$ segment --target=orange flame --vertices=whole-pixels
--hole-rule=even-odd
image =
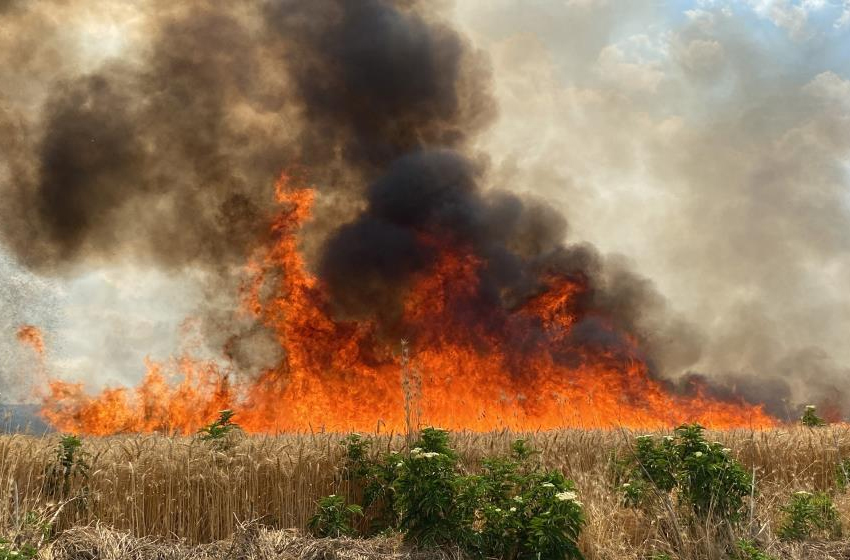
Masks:
[[[31,325],[22,325],[17,332],[17,338],[20,343],[29,346],[39,357],[43,357],[45,353],[45,346],[43,334],[38,327]]]
[[[545,276],[546,290],[513,310],[487,308],[478,300],[481,260],[468,248],[443,245],[440,239],[421,237],[439,256],[432,268],[414,278],[406,294],[400,321],[414,348],[410,369],[417,378],[416,404],[424,422],[453,429],[488,430],[506,428],[526,430],[566,427],[663,427],[694,420],[711,427],[770,427],[777,422],[758,405],[714,399],[698,388],[689,396],[674,395],[650,375],[635,342],[621,335],[626,342],[614,350],[601,345],[575,343],[576,299],[588,289],[582,277]],[[374,320],[344,321],[332,318],[328,296],[320,281],[308,272],[298,246],[298,232],[311,215],[314,190],[292,186],[284,175],[275,188],[282,210],[272,226],[273,243],[247,263],[249,278],[242,293],[246,311],[273,331],[286,354],[281,363],[252,380],[232,380],[232,374],[211,363],[182,358],[168,365],[175,381],[168,380],[161,364],[150,363],[143,383],[136,390],[108,389],[96,396],[87,396],[80,385],[51,381],[43,415],[61,430],[102,434],[126,431],[158,431],[193,432],[224,408],[238,409],[238,422],[251,433],[314,429],[373,431],[378,426],[397,431],[405,429],[406,418],[398,340],[384,340]],[[600,317],[594,319],[613,335],[619,334]]]

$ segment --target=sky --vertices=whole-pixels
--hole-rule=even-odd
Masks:
[[[692,371],[723,378],[752,374],[781,378],[805,393],[807,386],[837,384],[850,378],[850,179],[850,1],[770,1],[459,0],[446,8],[454,22],[489,59],[499,118],[476,142],[489,159],[488,181],[493,187],[531,194],[564,212],[569,224],[569,242],[589,242],[646,277],[663,297],[658,304],[670,312],[658,315],[686,335],[669,339],[664,364],[670,378]],[[185,323],[204,302],[202,272],[164,270],[119,258],[60,274],[30,273],[0,244],[0,365],[0,386],[13,398],[34,367],[33,355],[15,340],[15,329],[26,322],[45,329],[48,370],[60,377],[84,380],[90,388],[135,382],[143,375],[145,357],[162,360],[181,351]],[[105,22],[94,8],[63,27],[63,42],[75,55],[75,71],[82,72],[133,50],[136,25],[131,12]],[[38,108],[39,86],[51,77],[39,76],[26,91],[1,91],[0,101]],[[10,179],[0,152],[0,181]]]

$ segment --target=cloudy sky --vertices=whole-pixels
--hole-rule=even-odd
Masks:
[[[571,242],[591,242],[651,280],[697,346],[685,348],[671,339],[667,374],[674,377],[688,370],[721,377],[754,374],[781,378],[792,385],[837,384],[850,378],[850,146],[850,1],[804,0],[701,1],[615,0],[458,0],[448,11],[473,44],[489,56],[499,108],[499,120],[478,139],[478,148],[489,154],[491,186],[534,194],[562,210],[569,220]],[[65,270],[62,275],[34,275],[0,249],[0,374],[8,395],[33,367],[32,355],[16,343],[15,327],[26,322],[45,328],[49,369],[62,377],[84,379],[92,387],[136,381],[141,376],[145,355],[159,360],[179,351],[181,325],[203,301],[200,279],[189,271],[165,271],[116,259],[82,270]],[[104,20],[94,8],[62,27],[64,47],[76,53],[76,72],[132,49],[135,25],[132,17]],[[27,90],[3,91],[5,103],[37,105],[43,76],[37,76]],[[0,154],[0,181],[9,179]]]

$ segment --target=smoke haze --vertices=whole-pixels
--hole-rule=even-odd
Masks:
[[[83,278],[109,268],[153,275],[137,305],[143,317],[144,300],[181,299],[174,311],[201,317],[200,331],[207,352],[226,352],[246,374],[281,359],[268,333],[250,320],[233,321],[241,265],[250,252],[264,243],[274,211],[272,184],[282,169],[297,165],[321,192],[317,214],[302,240],[312,267],[328,285],[338,316],[377,316],[391,335],[407,279],[434,260],[423,234],[447,237],[485,260],[480,304],[510,307],[536,292],[544,269],[582,278],[593,286],[584,307],[611,318],[619,329],[638,338],[656,375],[675,382],[704,376],[719,393],[740,392],[783,416],[810,400],[848,412],[840,387],[850,373],[850,351],[842,337],[850,325],[850,225],[847,169],[850,84],[840,54],[848,46],[843,12],[820,13],[701,1],[680,14],[648,2],[464,2],[438,10],[426,2],[261,1],[213,8],[202,2],[42,2],[0,2],[0,238],[14,263],[2,268],[8,278],[35,277],[76,287]],[[150,315],[159,326],[137,340],[101,341],[107,347],[152,344],[165,353],[178,323],[164,311]],[[597,342],[609,332],[590,320],[576,328],[577,343]],[[105,356],[94,362],[121,371],[135,356]],[[71,371],[70,376],[104,377],[99,372]],[[5,288],[4,303],[15,299],[18,288]],[[52,316],[45,309],[29,322]]]

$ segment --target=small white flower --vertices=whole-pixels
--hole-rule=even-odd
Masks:
[[[675,438],[673,436],[669,435],[665,436],[664,435],[664,439],[669,442],[674,440]]]
[[[629,483],[625,483],[621,486],[624,488],[630,488],[631,486],[631,484]]]
[[[425,458],[433,458],[440,455],[440,453],[434,452],[426,452],[421,454],[421,456]]]
[[[510,512],[516,512],[517,510],[517,508],[515,507],[511,507],[510,510]]]
[[[513,498],[515,502],[522,503],[523,501],[523,500],[521,496],[516,496]]]
[[[811,495],[811,493],[807,491],[798,491],[794,493],[797,495]]]
[[[540,486],[548,488],[554,488],[555,486],[555,485],[549,482],[545,482]]]
[[[731,449],[729,448],[723,448],[722,451],[725,454],[727,454],[731,452]]]
[[[411,455],[417,455],[421,453],[422,451],[422,449],[418,447],[411,449]]]
[[[809,404],[811,405],[807,405],[805,408],[809,410],[813,410],[817,408],[815,407],[817,406]]]
[[[642,439],[650,438],[654,437],[650,434],[644,434],[636,437],[638,438],[636,439]]]
[[[328,496],[328,497],[332,498],[337,496],[334,494],[332,494]]]
[[[694,453],[694,456],[698,458],[701,457],[702,457],[703,453],[699,451],[698,451]]]
[[[403,462],[398,462],[396,465],[397,468],[401,468],[404,464]]]
[[[499,508],[495,508],[495,510],[494,511],[498,513],[502,512],[503,511]]]
[[[555,496],[559,501],[575,500],[577,497],[577,493],[570,491],[561,492],[556,494]]]

